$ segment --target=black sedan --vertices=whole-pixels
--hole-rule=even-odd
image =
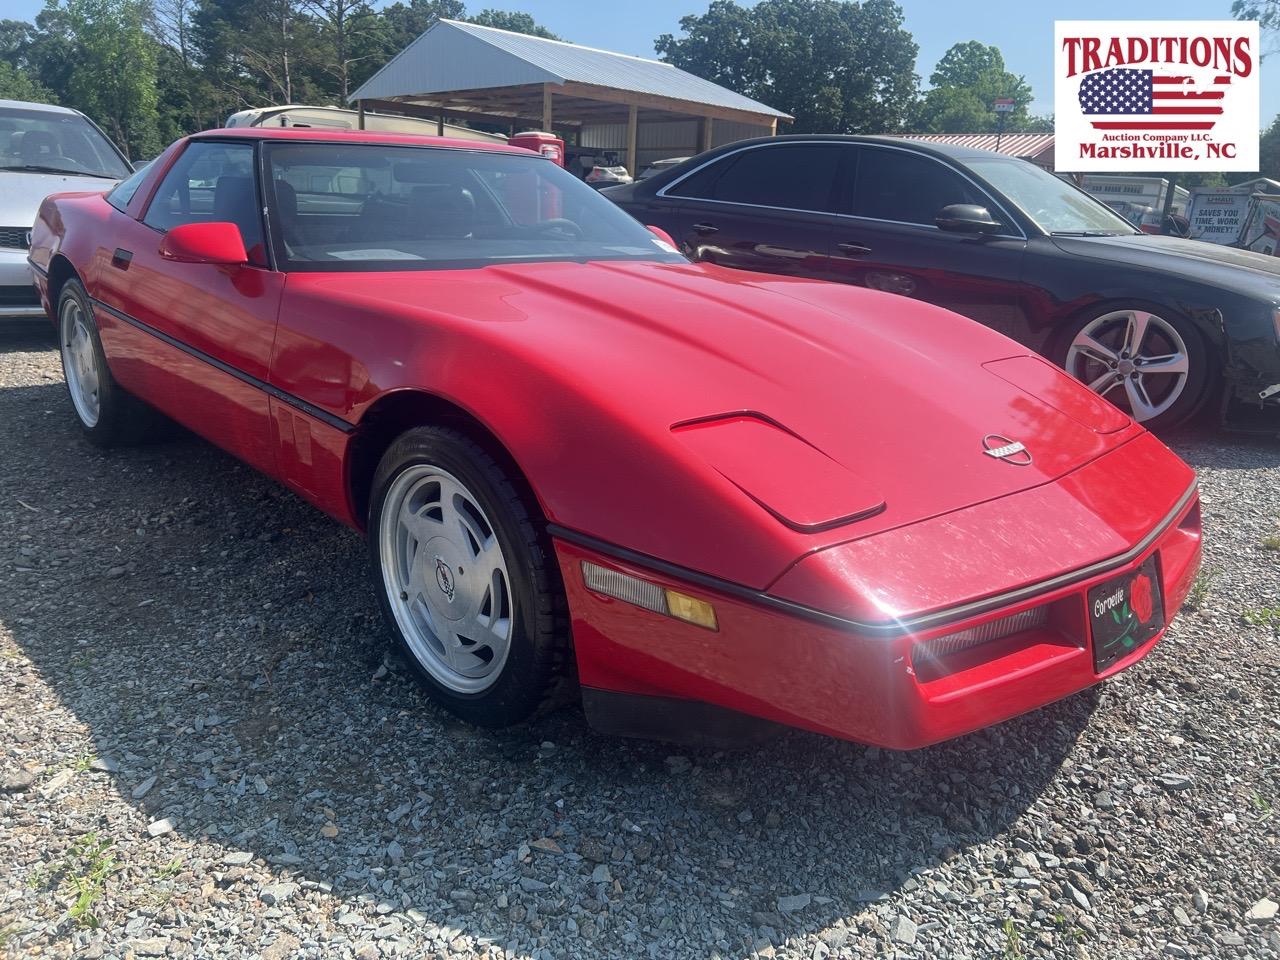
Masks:
[[[603,192],[638,219],[668,231],[689,257],[731,267],[852,283],[933,302],[982,322],[1040,351],[1150,427],[1184,421],[1210,401],[1259,407],[1280,405],[1280,259],[1205,243],[1143,234],[1082,190],[1025,161],[983,151],[880,137],[797,136],[740,141],[700,155],[654,177]]]

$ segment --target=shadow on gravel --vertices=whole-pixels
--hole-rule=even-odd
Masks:
[[[961,740],[911,754],[893,754],[797,732],[750,752],[703,752],[597,736],[574,709],[524,728],[497,734],[466,728],[429,704],[384,640],[360,539],[260,476],[194,438],[104,454],[77,437],[59,383],[0,390],[0,523],[0,617],[51,689],[91,732],[97,756],[115,760],[114,789],[138,813],[127,823],[103,810],[98,830],[138,837],[149,822],[168,816],[181,837],[218,844],[208,851],[229,894],[247,869],[219,864],[225,850],[246,850],[294,878],[329,884],[350,906],[361,893],[503,944],[560,943],[567,930],[594,941],[597,953],[664,956],[677,936],[704,956],[717,943],[732,956],[749,956],[753,945],[831,926],[883,895],[916,883],[912,873],[1009,830],[1032,840],[1036,813],[1013,826],[1055,775],[1097,703],[1089,693]],[[560,854],[523,846],[551,836]]]
[[[0,354],[41,351],[58,347],[56,332],[47,320],[27,320],[7,321],[0,318]]]

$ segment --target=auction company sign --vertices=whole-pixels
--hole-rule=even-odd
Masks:
[[[1060,171],[1256,171],[1259,164],[1259,28],[1257,22],[1219,21],[1057,21],[1055,25],[1055,166]]]

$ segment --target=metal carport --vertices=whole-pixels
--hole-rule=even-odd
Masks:
[[[350,98],[359,108],[443,119],[475,120],[511,128],[533,125],[544,130],[572,133],[577,146],[604,148],[614,146],[625,152],[627,169],[634,175],[639,161],[701,151],[733,140],[776,133],[778,122],[792,120],[789,115],[662,62],[451,20],[441,20],[421,35],[355,91]]]

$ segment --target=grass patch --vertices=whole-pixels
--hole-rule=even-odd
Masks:
[[[1245,624],[1252,626],[1271,627],[1274,633],[1280,636],[1280,605],[1267,607],[1249,608],[1242,612],[1242,619]]]
[[[1006,960],[1023,960],[1024,956],[1021,946],[1021,934],[1011,916],[1003,921],[1002,929],[1004,936],[1004,948],[1003,955]]]
[[[1271,551],[1280,551],[1280,535],[1272,535],[1264,538],[1261,542],[1263,549]]]
[[[78,926],[93,929],[100,925],[93,908],[102,897],[107,879],[119,868],[111,849],[114,840],[99,837],[97,833],[91,832],[80,837],[71,847],[64,856],[46,868],[36,868],[27,880],[27,885],[33,889],[54,889],[70,898],[66,916]]]
[[[1185,603],[1190,610],[1195,611],[1203,609],[1211,593],[1213,584],[1218,575],[1218,571],[1211,567],[1202,567],[1198,573],[1188,593]]]
[[[1258,813],[1257,819],[1259,823],[1269,820],[1274,815],[1273,806],[1271,801],[1256,791],[1251,798],[1251,802],[1253,806]]]

